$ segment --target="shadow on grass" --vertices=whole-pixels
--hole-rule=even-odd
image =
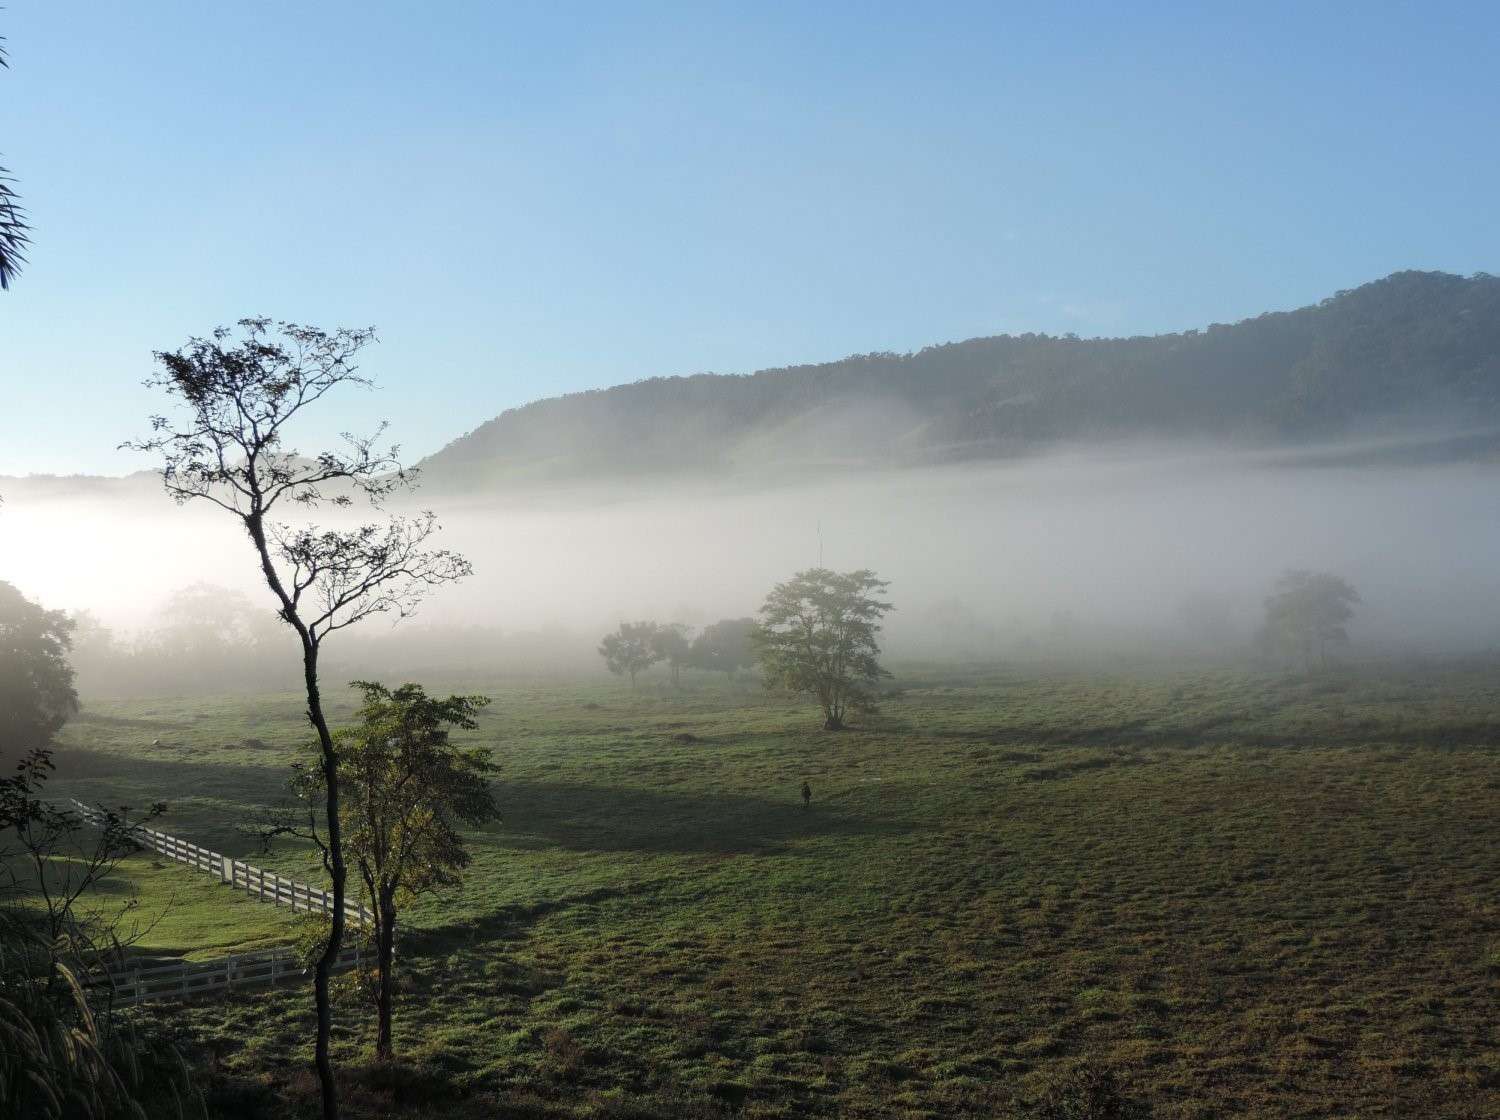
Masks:
[[[72,747],[57,750],[54,780],[61,794],[109,806],[146,806],[158,801],[171,802],[185,798],[212,799],[228,803],[271,804],[282,800],[290,770],[281,766],[263,766],[213,762],[208,751],[200,758],[177,760],[132,757],[123,754]]]
[[[498,940],[514,940],[524,938],[529,926],[546,916],[578,907],[594,906],[612,901],[654,894],[666,887],[680,888],[680,881],[672,879],[654,879],[592,889],[525,904],[512,904],[499,907],[479,917],[435,926],[405,928],[401,936],[402,952],[417,957],[434,955],[466,943],[486,943]],[[555,985],[549,981],[530,984],[539,991]]]
[[[502,814],[500,826],[487,832],[487,842],[514,849],[733,855],[772,854],[803,838],[891,835],[910,827],[899,820],[863,816],[823,801],[806,808],[797,799],[797,786],[788,783],[785,798],[559,782],[501,781],[493,787]],[[285,769],[226,763],[129,758],[74,748],[60,755],[56,794],[109,805],[142,805],[164,798],[169,811],[157,828],[199,843],[224,842],[235,833],[233,815],[259,806],[285,803]]]
[[[1129,748],[1148,747],[1176,748],[1206,746],[1265,749],[1295,746],[1312,740],[1321,746],[1357,746],[1399,742],[1401,746],[1442,749],[1492,745],[1500,741],[1500,724],[1492,720],[1435,722],[1426,726],[1389,725],[1355,717],[1342,726],[1335,723],[1309,730],[1297,727],[1256,729],[1236,728],[1237,716],[1221,716],[1176,726],[1161,726],[1152,719],[1137,719],[1113,723],[1070,726],[1055,724],[1015,724],[987,729],[937,729],[924,733],[938,740],[958,740],[995,747]]]
[[[165,730],[192,731],[194,727],[193,723],[177,720],[154,718],[133,718],[104,715],[85,708],[72,716],[71,723],[76,724],[122,728],[140,728],[155,732]]]
[[[563,848],[574,851],[703,854],[769,854],[782,850],[788,842],[815,837],[887,835],[907,830],[902,822],[866,818],[821,805],[806,808],[799,802],[734,794],[685,792],[577,784],[500,782],[494,787],[503,823],[491,834],[505,846],[524,849]]]

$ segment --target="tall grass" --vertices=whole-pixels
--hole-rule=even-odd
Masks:
[[[79,976],[87,973],[87,965],[57,959],[63,946],[49,946],[15,921],[0,922],[0,1116],[40,1120],[144,1120],[173,1116],[181,1120],[205,1114],[181,1053],[161,1040],[142,1038],[129,1019],[110,1008],[108,990],[86,986]]]

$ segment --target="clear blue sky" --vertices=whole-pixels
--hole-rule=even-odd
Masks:
[[[35,221],[32,262],[0,304],[0,473],[127,470],[142,462],[113,448],[144,428],[150,353],[247,314],[380,328],[383,341],[365,364],[383,390],[327,424],[329,430],[386,416],[411,455],[423,455],[507,407],[552,394],[666,374],[739,371],[1016,330],[1128,335],[1182,328],[1295,306],[1402,268],[1500,271],[1500,4],[812,4],[318,3],[10,0],[0,16],[13,67],[0,75],[0,147]]]

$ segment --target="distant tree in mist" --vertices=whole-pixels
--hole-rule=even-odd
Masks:
[[[12,585],[0,580],[0,758],[9,763],[48,745],[61,726],[79,709],[73,672],[68,659],[74,623],[63,611],[45,609],[27,599]]]
[[[121,643],[113,630],[106,626],[95,613],[88,610],[69,611],[69,617],[73,625],[72,644],[72,661],[76,669],[86,674],[87,666],[112,664],[126,655]]]
[[[78,673],[80,691],[92,694],[150,695],[167,685],[173,693],[294,688],[291,635],[274,612],[256,604],[244,592],[200,582],[173,592],[151,616],[142,631],[119,635],[88,610],[69,612],[75,625],[71,661]]]
[[[213,675],[223,666],[237,664],[245,668],[268,649],[284,653],[291,651],[276,640],[285,633],[274,612],[256,607],[243,592],[202,582],[175,591],[156,614],[156,624],[145,640],[146,647],[164,660],[177,663],[192,675]]]
[[[609,671],[617,676],[628,675],[634,689],[637,675],[663,659],[665,655],[658,651],[657,639],[658,625],[650,621],[640,621],[633,623],[622,622],[617,629],[604,637],[598,649]]]
[[[659,661],[666,661],[671,674],[673,687],[680,687],[680,670],[690,661],[691,645],[688,635],[691,629],[686,625],[680,623],[658,624],[651,637],[651,646]]]
[[[755,619],[754,618],[724,619],[706,626],[692,642],[690,664],[697,669],[722,672],[731,675],[743,668],[748,668],[757,662],[757,652],[753,639],[757,626]]]
[[[826,730],[840,730],[849,711],[868,711],[874,708],[873,686],[889,674],[878,664],[880,620],[893,606],[879,596],[889,584],[865,569],[840,574],[822,567],[804,571],[775,587],[765,599],[755,637],[767,683],[816,696],[824,714]]]
[[[146,384],[164,391],[177,409],[175,418],[153,416],[151,436],[126,446],[161,455],[165,488],[180,505],[197,500],[222,508],[245,530],[280,618],[296,634],[300,647],[308,719],[316,733],[322,784],[323,852],[333,895],[329,933],[314,970],[316,1016],[315,1063],[325,1120],[337,1120],[339,1107],[331,1054],[330,976],[344,936],[347,869],[343,848],[338,754],[320,694],[319,659],[328,637],[375,615],[408,616],[431,588],[467,576],[471,565],[453,552],[426,547],[438,527],[431,512],[337,529],[276,521],[277,514],[351,507],[359,497],[375,505],[412,481],[398,461],[396,449],[378,446],[384,426],[368,437],[344,436],[346,446],[305,457],[286,444],[288,427],[307,409],[345,387],[367,387],[371,382],[358,375],[355,357],[375,337],[372,329],[332,331],[256,318],[239,321],[239,337],[225,327],[176,351],[156,353],[159,373]]]
[[[1301,659],[1305,669],[1310,669],[1315,661],[1326,666],[1329,645],[1347,644],[1349,639],[1346,627],[1361,597],[1344,578],[1331,573],[1289,569],[1278,578],[1272,594],[1265,600],[1265,619],[1260,639],[1268,649]]]

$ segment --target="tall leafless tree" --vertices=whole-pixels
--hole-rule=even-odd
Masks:
[[[150,438],[124,445],[162,455],[165,488],[180,504],[203,500],[235,516],[247,533],[280,617],[300,638],[308,720],[316,732],[323,780],[324,862],[332,883],[333,905],[329,935],[314,971],[317,1018],[316,1062],[325,1119],[336,1120],[338,1103],[330,1053],[331,1015],[329,980],[343,937],[347,871],[340,827],[338,764],[319,686],[319,655],[328,636],[379,613],[406,617],[430,588],[467,576],[471,565],[456,553],[426,547],[438,524],[430,511],[414,518],[394,517],[349,528],[290,525],[272,518],[280,510],[351,506],[360,498],[375,506],[413,479],[397,462],[398,449],[379,447],[384,425],[367,439],[344,435],[346,447],[305,458],[285,444],[288,424],[337,388],[370,385],[353,364],[357,353],[375,338],[372,329],[331,331],[256,318],[241,320],[238,339],[229,328],[218,328],[210,338],[193,338],[180,350],[155,354],[160,370],[146,385],[163,389],[178,407],[176,419],[154,416]]]

